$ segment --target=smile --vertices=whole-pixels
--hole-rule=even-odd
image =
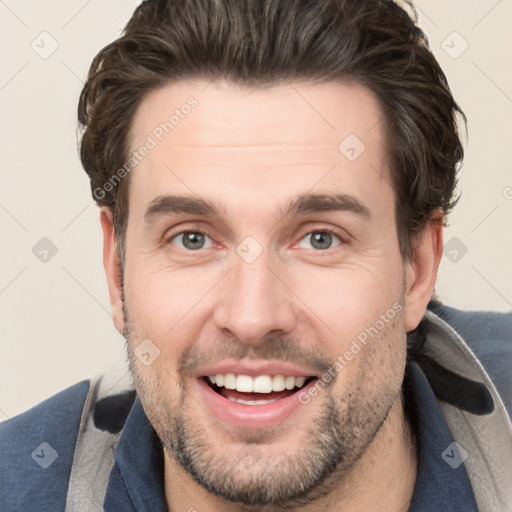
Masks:
[[[306,382],[312,379],[313,377],[274,375],[276,376],[265,375],[261,375],[254,377],[247,375],[236,375],[232,373],[207,376],[207,380],[211,388],[229,401],[251,406],[260,405],[264,405],[287,397],[293,394],[306,385]]]
[[[305,391],[318,379],[314,376],[274,374],[257,374],[249,375],[242,373],[227,372],[204,375],[196,379],[202,399],[210,412],[224,423],[241,428],[259,428],[274,427],[286,421],[289,417],[300,409],[306,407],[299,400],[299,391]]]

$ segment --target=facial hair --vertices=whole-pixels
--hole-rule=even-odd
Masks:
[[[341,392],[336,389],[336,381],[344,379],[343,368],[310,403],[315,403],[315,408],[308,404],[312,411],[304,425],[292,424],[271,429],[239,429],[233,434],[233,443],[219,446],[211,432],[197,417],[197,402],[192,395],[190,373],[204,362],[214,362],[224,358],[269,360],[307,364],[323,373],[335,363],[302,347],[300,342],[280,337],[268,337],[256,346],[249,347],[231,339],[222,339],[206,351],[193,344],[182,354],[177,374],[178,387],[174,388],[172,397],[168,386],[164,385],[165,373],[152,373],[134,364],[133,349],[136,341],[142,339],[136,325],[130,323],[129,307],[123,302],[125,318],[125,332],[131,369],[145,412],[169,455],[199,484],[211,494],[249,510],[283,510],[305,505],[319,499],[341,484],[364,453],[385,421],[400,392],[405,356],[401,364],[396,355],[396,346],[402,346],[405,355],[405,333],[403,313],[399,313],[370,343],[381,346],[377,351],[369,343],[357,357],[362,357],[356,379],[348,388]],[[301,434],[292,453],[277,453],[272,446],[288,434],[295,435],[299,429]],[[382,367],[383,361],[393,369],[388,380],[385,373],[380,378],[376,371]],[[384,345],[391,350],[386,359]],[[377,381],[369,385],[371,378]]]

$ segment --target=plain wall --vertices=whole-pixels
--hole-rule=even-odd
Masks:
[[[0,223],[2,231],[0,278],[0,306],[2,313],[0,327],[0,421],[16,414],[76,382],[124,361],[124,341],[113,327],[107,287],[102,264],[102,242],[98,210],[90,196],[89,183],[77,156],[76,109],[78,97],[92,57],[118,35],[138,2],[132,0],[39,2],[18,0],[0,3],[2,62],[0,71],[1,149]],[[512,245],[511,228],[512,206],[512,71],[510,66],[512,1],[423,0],[418,3],[421,25],[428,35],[432,48],[448,77],[455,97],[468,116],[469,130],[465,163],[460,178],[461,199],[445,233],[445,253],[436,290],[444,302],[460,308],[507,311],[512,310]],[[33,252],[50,251],[44,263]]]

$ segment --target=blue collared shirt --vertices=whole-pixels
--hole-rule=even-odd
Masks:
[[[404,395],[407,414],[415,432],[418,445],[418,470],[416,483],[409,512],[478,512],[473,492],[464,464],[460,464],[462,455],[453,448],[454,439],[448,428],[434,395],[422,371],[416,363],[409,362],[404,382]],[[164,474],[163,451],[160,441],[145,414],[139,399],[137,398],[126,422],[115,453],[115,464],[111,472],[104,503],[105,512],[131,511],[144,512],[167,512],[163,482]]]

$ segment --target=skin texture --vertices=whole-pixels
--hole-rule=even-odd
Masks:
[[[104,259],[115,325],[125,335],[137,390],[147,415],[165,445],[165,492],[169,510],[231,511],[254,510],[407,510],[416,478],[416,444],[404,417],[401,390],[406,354],[406,333],[419,324],[433,289],[442,248],[442,221],[429,223],[414,243],[414,257],[405,262],[400,254],[395,221],[395,199],[387,167],[382,116],[376,97],[359,85],[344,83],[294,83],[263,89],[242,89],[228,83],[192,81],[173,83],[150,93],[141,104],[133,121],[131,149],[139,148],[156,127],[192,95],[198,105],[158,143],[131,173],[124,273],[124,300],[110,212],[103,208]],[[343,355],[361,332],[378,324],[377,333],[315,396],[274,427],[239,427],[212,415],[199,391],[194,371],[218,361],[282,362],[308,368],[319,377]],[[350,210],[283,214],[291,200],[302,194],[347,194],[367,211],[367,215]],[[144,213],[154,199],[169,194],[204,199],[217,206],[218,215],[165,213],[146,222]],[[337,147],[350,134],[356,134],[366,149],[352,162]],[[151,365],[142,364],[133,351],[146,338],[160,351]],[[206,234],[204,247],[193,251],[183,244],[182,231]],[[313,244],[311,233],[321,233],[333,231],[332,243],[325,249]],[[258,257],[249,263],[237,249],[242,246]],[[397,314],[381,328],[377,321],[392,310]],[[258,241],[248,247],[246,236]]]

